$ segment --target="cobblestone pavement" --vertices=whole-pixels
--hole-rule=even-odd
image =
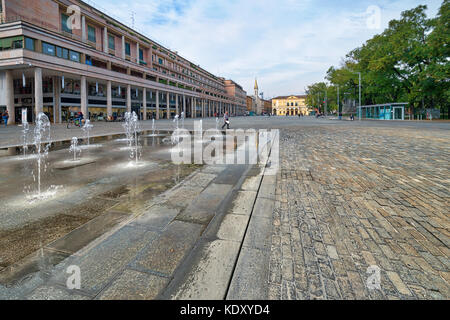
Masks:
[[[285,128],[281,132],[280,150],[281,168],[277,178],[276,200],[273,218],[273,229],[269,278],[269,299],[450,299],[450,238],[449,192],[450,182],[449,169],[450,149],[448,144],[450,132],[429,129],[425,130],[403,127],[379,127],[375,124],[365,128],[361,126],[314,126]],[[374,265],[381,269],[381,289],[369,290],[366,284],[369,275],[367,268]]]

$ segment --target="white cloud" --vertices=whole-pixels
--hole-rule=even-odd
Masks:
[[[94,0],[100,5],[129,25],[132,10],[136,13],[136,27],[150,37],[211,72],[234,80],[239,83],[251,94],[253,89],[255,75],[265,96],[286,95],[292,93],[303,93],[306,86],[314,82],[323,80],[326,70],[332,65],[338,65],[342,57],[381,30],[368,29],[366,23],[366,10],[371,4],[381,7],[382,28],[386,27],[389,20],[400,17],[400,12],[414,7],[421,3],[417,0],[376,0],[372,1],[290,0],[223,0],[219,1],[203,0],[182,1],[178,0],[131,0],[127,2],[120,1]],[[434,15],[441,1],[428,1]]]

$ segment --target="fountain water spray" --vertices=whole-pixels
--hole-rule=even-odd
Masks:
[[[36,125],[34,131],[34,143],[36,148],[37,158],[37,186],[38,188],[37,193],[37,197],[41,199],[41,173],[46,171],[46,166],[44,160],[48,155],[48,151],[51,145],[50,139],[51,140],[50,122],[48,118],[45,114],[41,112],[38,115],[36,119]],[[43,147],[42,144],[47,140],[47,144]]]
[[[23,125],[23,131],[22,129],[23,137],[23,154],[24,158],[26,157],[26,153],[28,149],[27,139],[29,130],[29,126],[28,122],[24,122]]]
[[[184,124],[185,120],[185,114],[183,111],[181,114],[182,127],[184,130],[185,126]]]
[[[216,117],[216,130],[219,130],[219,121],[220,121],[218,117]]]
[[[73,161],[77,161],[77,153],[80,153],[81,156],[81,150],[78,146],[78,139],[77,137],[73,137],[72,140],[70,150],[71,153],[73,153]]]
[[[174,117],[175,129],[176,130],[180,129],[179,128],[179,116],[178,114]]]
[[[130,112],[126,112],[124,118],[124,122],[123,126],[125,129],[126,138],[129,149],[132,145],[132,139],[131,122],[131,118],[132,114]]]
[[[138,135],[139,127],[137,114],[133,111],[132,113],[128,112],[125,113],[125,121],[124,125],[126,132],[128,143],[130,150],[130,158],[135,159],[136,164],[138,164],[139,156],[139,152]]]
[[[87,144],[89,147],[90,143],[90,131],[92,130],[93,126],[90,122],[90,120],[86,119],[85,122],[84,126],[82,128],[83,132],[84,131],[87,138]]]

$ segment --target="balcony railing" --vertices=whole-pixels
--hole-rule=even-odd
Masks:
[[[18,15],[14,16],[9,16],[0,23],[2,24],[18,22],[26,22],[42,28],[46,29],[50,31],[55,32],[65,37],[78,41],[82,42],[82,38],[81,36],[66,32],[62,30],[61,26],[58,26],[56,29],[54,25],[53,25],[40,20],[34,19],[28,17]]]

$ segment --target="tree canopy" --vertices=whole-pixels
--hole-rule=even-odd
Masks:
[[[413,9],[402,12],[400,19],[390,21],[387,29],[367,41],[360,47],[353,50],[347,54],[339,67],[330,66],[325,78],[329,83],[324,82],[313,84],[307,88],[308,102],[310,106],[317,107],[317,96],[321,94],[322,100],[327,90],[329,110],[337,108],[337,87],[339,86],[341,94],[346,93],[353,99],[358,100],[358,71],[362,74],[362,105],[395,102],[408,102],[412,109],[423,108],[440,108],[450,113],[450,89],[449,85],[450,73],[450,57],[449,53],[450,31],[450,0],[444,0],[436,17],[428,18],[425,12],[427,8],[424,4]]]

